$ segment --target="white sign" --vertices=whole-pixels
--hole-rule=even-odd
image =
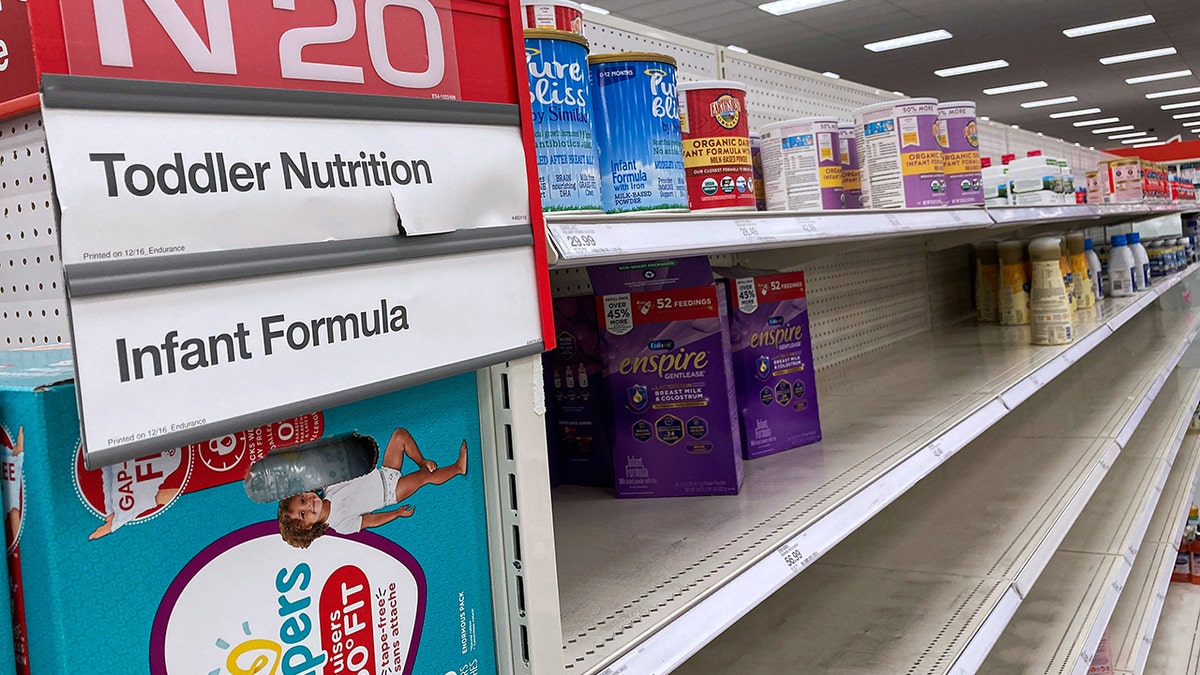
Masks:
[[[99,111],[46,108],[44,114],[48,143],[52,151],[55,187],[61,205],[63,262],[69,264],[395,235],[398,219],[408,235],[530,223],[528,186],[524,170],[525,159],[519,127],[460,124]]]
[[[156,438],[185,432],[195,441],[247,426],[234,421],[245,416],[283,409],[293,414],[302,402],[360,389],[377,383],[541,344],[533,250],[529,247],[389,263],[73,299],[71,306],[86,455],[90,464],[112,463],[130,455],[120,447],[153,442]]]

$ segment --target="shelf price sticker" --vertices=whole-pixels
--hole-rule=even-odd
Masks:
[[[799,542],[793,541],[785,544],[779,549],[779,556],[787,566],[791,569],[793,573],[799,573],[808,567],[817,559],[818,555],[815,551],[807,553],[801,547]]]

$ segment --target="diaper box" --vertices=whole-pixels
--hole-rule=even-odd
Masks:
[[[475,376],[466,374],[92,470],[84,468],[68,350],[0,353],[0,430],[4,453],[3,487],[21,656],[32,673],[148,673],[159,675],[479,674],[497,672]],[[339,452],[354,448],[373,459],[366,473],[346,482]],[[284,499],[298,485],[316,490]]]
[[[553,312],[557,347],[543,355],[543,371],[547,410],[547,438],[553,472],[552,480],[556,483],[607,487],[614,485],[610,431],[609,401],[603,388],[602,363],[594,297],[589,295],[553,299]]]
[[[730,337],[742,436],[744,458],[751,459],[821,441],[821,434],[804,272],[777,273],[738,269],[722,269],[717,272],[725,277],[730,304]]]
[[[616,494],[621,497],[657,497],[695,495],[737,494],[742,478],[742,462],[724,296],[717,291],[707,259],[701,257],[589,268],[599,318],[605,382],[610,397],[614,421],[613,448]]]

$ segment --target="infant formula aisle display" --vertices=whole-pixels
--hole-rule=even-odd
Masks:
[[[599,212],[601,208],[600,174],[594,134],[587,59],[588,42],[576,33],[544,29],[528,29],[524,32],[541,200],[543,211]]]
[[[744,457],[749,460],[821,441],[821,433],[806,292],[803,272],[782,273],[740,269],[717,269],[726,278],[730,304],[730,334]]]
[[[975,300],[978,321],[985,323],[995,323],[999,322],[1000,262],[997,242],[981,242],[973,245],[975,261]]]
[[[746,85],[736,82],[720,80],[682,83],[678,85],[679,113],[683,139],[683,156],[687,179],[688,204],[692,210],[755,210],[755,203],[748,120],[745,104]]]
[[[498,672],[476,375],[460,375],[93,470],[83,467],[69,350],[0,354],[0,439],[4,454],[8,550],[21,616],[15,617],[31,673],[393,673]],[[327,448],[345,439],[368,443],[377,459],[362,476],[270,503],[252,502],[243,483],[248,473],[307,463],[309,450],[321,454],[318,473],[329,470]]]
[[[1138,290],[1137,279],[1142,274],[1139,266],[1127,244],[1126,235],[1114,235],[1111,240],[1111,248],[1108,253],[1107,268],[1108,273],[1109,293],[1112,297],[1128,297],[1136,294]]]
[[[550,29],[575,33],[582,36],[584,32],[584,22],[581,4],[568,0],[521,0],[521,10],[525,28]]]
[[[603,358],[605,387],[609,392],[614,423],[613,448],[616,493],[620,497],[656,497],[698,495],[736,494],[741,484],[743,463],[724,294],[715,287],[708,258],[691,258],[591,267],[587,269],[596,298]]]
[[[938,140],[940,125],[936,98],[917,98],[874,104],[857,109],[853,112],[862,184],[862,200],[865,208],[881,209],[894,208],[939,207],[946,205],[942,150]]]
[[[602,203],[606,213],[658,210],[686,211],[688,204],[688,190],[681,138],[679,109],[676,88],[676,65],[673,58],[660,54],[631,52],[588,56],[600,166]]]
[[[1082,232],[1073,232],[1066,235],[1066,241],[1068,252],[1077,309],[1084,310],[1094,307],[1097,299],[1094,290],[1093,276],[1088,262],[1086,240]]]
[[[861,191],[861,177],[855,128],[854,124],[839,124],[838,130],[839,136],[839,147],[842,163],[842,196],[844,209],[859,209],[863,207]]]
[[[1105,296],[1102,278],[1102,267],[1101,262],[1094,249],[1093,240],[1087,237],[1084,241],[1085,256],[1087,260],[1088,270],[1088,279],[1095,299],[1100,300]]]
[[[1026,262],[1027,251],[1023,241],[1009,240],[998,243],[998,256],[1000,264],[1000,284],[998,305],[999,321],[1002,325],[1027,325],[1030,321],[1030,269]]]
[[[842,167],[838,121],[834,118],[803,118],[765,125],[761,128],[763,171],[766,189],[767,207],[770,211],[791,210],[841,210],[843,203]]]
[[[971,101],[940,102],[938,109],[940,129],[939,140],[943,148],[943,161],[945,178],[946,202],[947,206],[959,206],[983,204],[982,173],[975,103]]]
[[[1033,345],[1057,345],[1070,343],[1073,339],[1071,308],[1061,266],[1062,246],[1060,237],[1038,237],[1029,244],[1029,253],[1031,261],[1030,311]]]
[[[1150,263],[1148,254],[1145,248],[1140,242],[1140,233],[1136,232],[1130,232],[1127,236],[1128,245],[1134,256],[1137,269],[1141,276],[1138,279],[1138,289],[1143,291],[1148,289],[1151,282]]]

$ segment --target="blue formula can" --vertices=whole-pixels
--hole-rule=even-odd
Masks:
[[[602,203],[606,213],[658,210],[687,210],[688,201],[676,85],[676,66],[673,58],[660,54],[627,52],[623,53],[591,55],[588,59],[594,104],[596,133],[599,147]]]
[[[588,42],[575,33],[546,29],[526,29],[524,33],[541,201],[544,212],[597,212],[601,211],[600,176],[593,124],[587,60]]]

